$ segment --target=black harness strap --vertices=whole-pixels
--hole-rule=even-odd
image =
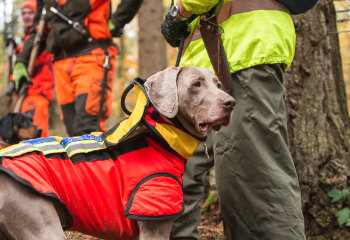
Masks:
[[[130,117],[131,113],[126,107],[125,102],[126,97],[130,91],[130,90],[134,88],[134,82],[137,81],[137,82],[142,84],[143,85],[146,80],[142,79],[138,77],[136,78],[135,78],[133,82],[128,85],[124,91],[121,96],[121,107],[124,112],[128,115],[129,115]]]

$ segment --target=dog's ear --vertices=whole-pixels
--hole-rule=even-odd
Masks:
[[[160,113],[169,118],[175,117],[178,111],[178,100],[177,81],[179,74],[183,67],[169,67],[153,75],[147,79],[144,85],[147,93],[151,101],[154,106]]]
[[[10,113],[0,119],[0,136],[6,140],[11,139],[11,138],[13,134],[13,114]]]

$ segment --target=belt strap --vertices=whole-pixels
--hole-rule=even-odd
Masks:
[[[105,50],[110,46],[115,44],[113,42],[111,39],[105,39],[107,40],[103,40],[97,41],[87,42],[81,46],[68,51],[63,50],[59,52],[54,54],[54,61],[61,60],[67,58],[76,57],[80,56],[87,55],[91,54],[91,51],[98,48],[101,48]]]
[[[219,13],[217,15],[217,25],[223,22],[227,19],[232,15],[238,14],[251,11],[258,10],[273,10],[282,11],[291,14],[287,7],[275,0],[234,0],[223,4],[220,9]],[[183,53],[191,42],[196,40],[200,38],[199,30],[196,28],[191,36],[190,36],[185,40]]]
[[[221,34],[220,27],[216,23],[216,17],[214,16],[210,18],[204,17],[206,16],[201,16],[199,29],[206,49],[210,60],[216,74],[216,75],[223,85],[226,90],[230,93],[232,92],[232,87],[231,83],[232,79],[228,62],[222,42],[221,38]]]
[[[224,4],[221,8],[219,14],[218,12],[217,19],[218,23],[220,23],[226,20],[229,16],[241,13],[257,10],[276,10],[285,12],[289,14],[290,14],[290,12],[287,7],[280,3],[275,0],[234,0]]]

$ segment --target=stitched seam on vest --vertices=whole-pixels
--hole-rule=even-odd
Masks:
[[[173,219],[178,216],[182,214],[184,210],[184,204],[182,204],[182,210],[176,214],[172,214],[160,216],[154,217],[156,216],[143,216],[131,214],[129,212],[132,206],[133,201],[136,194],[138,190],[141,186],[143,184],[149,180],[158,177],[166,177],[170,178],[174,180],[181,186],[181,184],[179,180],[172,174],[165,172],[161,172],[157,173],[151,174],[145,177],[140,181],[138,182],[133,191],[128,201],[125,209],[124,216],[134,220],[143,220],[141,221],[150,220],[166,220]]]

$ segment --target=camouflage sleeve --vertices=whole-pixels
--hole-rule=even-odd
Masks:
[[[116,29],[118,29],[122,28],[128,23],[132,20],[138,11],[143,1],[141,0],[122,0],[120,4],[118,5],[117,9],[112,15],[111,19],[113,24],[114,24]]]

